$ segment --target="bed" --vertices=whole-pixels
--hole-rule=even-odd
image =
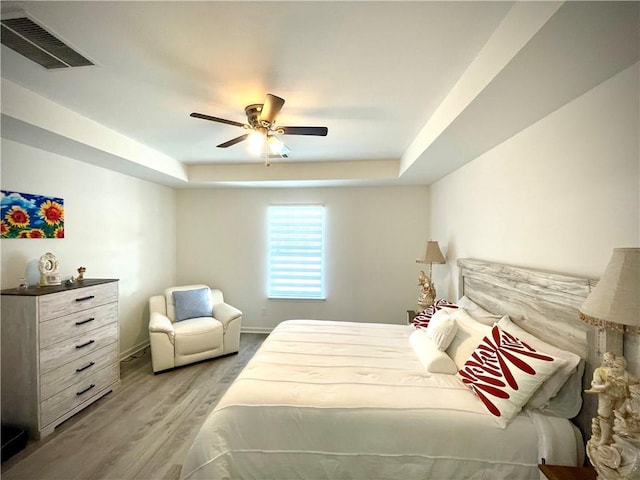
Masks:
[[[568,348],[578,360],[586,358],[586,331],[571,317],[588,292],[590,280],[539,273],[545,280],[536,284],[535,272],[471,260],[459,260],[461,297],[486,312],[478,332],[496,332],[496,321],[515,329],[525,327],[550,341],[553,354],[537,356],[554,358],[567,372],[567,378],[553,395],[573,398],[569,410],[558,416],[540,408],[525,408],[507,421],[488,414],[487,407],[455,368],[446,374],[442,354],[449,359],[467,356],[472,341],[466,329],[467,308],[449,307],[432,319],[455,318],[456,332],[448,349],[424,356],[425,331],[406,325],[308,320],[292,320],[281,323],[269,336],[203,424],[182,467],[182,479],[401,479],[539,479],[538,464],[542,462],[570,465],[580,465],[584,458],[584,445],[577,427],[565,417],[577,414],[575,401],[580,395],[583,361],[572,366],[555,354]],[[561,368],[556,368],[535,389],[541,391]],[[513,325],[501,315],[491,317],[495,312],[511,314]]]

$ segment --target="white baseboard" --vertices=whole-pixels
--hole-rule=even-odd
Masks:
[[[273,329],[274,328],[262,327],[247,327],[243,326],[242,328],[241,326],[241,333],[251,333],[270,334]]]
[[[132,347],[125,351],[121,352],[120,353],[120,361],[122,361],[137,353],[141,351],[145,348],[149,347],[150,343],[149,339],[147,339],[142,342]]]

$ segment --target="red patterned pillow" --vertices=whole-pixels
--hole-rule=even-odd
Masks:
[[[412,326],[417,329],[420,328],[426,328],[428,325],[431,318],[435,312],[441,309],[446,307],[451,308],[459,308],[456,304],[450,302],[444,299],[439,299],[434,302],[434,304],[428,307],[424,310],[416,314],[415,318],[411,322]]]
[[[550,355],[538,351],[508,332],[495,325],[492,329],[490,337],[485,337],[458,374],[461,379],[476,395],[501,428],[505,428],[518,413],[541,384],[560,367],[564,364],[564,360],[558,359]]]

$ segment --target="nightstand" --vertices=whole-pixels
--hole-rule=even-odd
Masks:
[[[591,467],[574,467],[553,465],[543,464],[539,464],[538,467],[544,474],[548,480],[596,480],[597,476],[595,470]]]

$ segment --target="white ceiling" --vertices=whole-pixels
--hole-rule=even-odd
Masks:
[[[2,2],[3,13],[20,9],[96,63],[95,67],[47,70],[2,46],[2,136],[137,176],[176,186],[236,184],[388,184],[401,183],[428,184],[469,161],[638,60],[638,2],[418,2],[319,1],[256,2],[234,1],[174,2],[169,1]],[[262,102],[267,92],[287,100],[277,120],[280,125],[327,125],[328,137],[287,136],[282,138],[292,150],[289,160],[277,160],[269,169],[247,151],[244,142],[224,150],[215,146],[244,132],[237,127],[190,118],[194,111],[245,123],[244,106]],[[48,126],[43,114],[58,108],[61,119],[74,113],[88,126]],[[108,146],[95,139],[99,126],[114,140]]]

